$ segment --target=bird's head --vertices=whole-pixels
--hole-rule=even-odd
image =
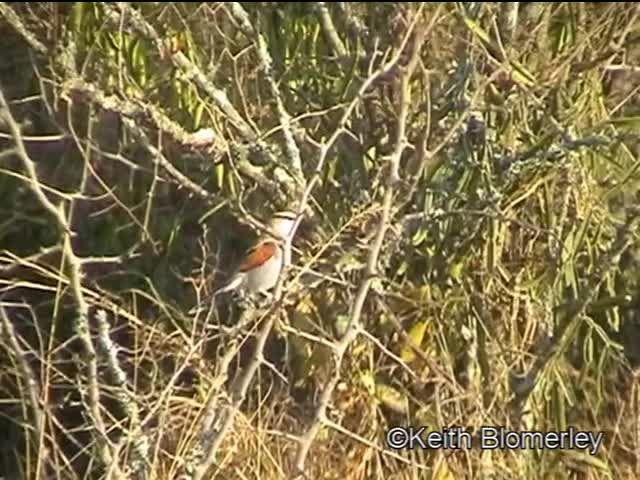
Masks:
[[[297,216],[295,212],[287,210],[275,212],[269,223],[269,228],[271,232],[277,235],[283,239],[287,237],[290,233],[294,225]]]

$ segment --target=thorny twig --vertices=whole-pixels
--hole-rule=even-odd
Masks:
[[[40,471],[49,460],[48,455],[48,449],[45,443],[45,413],[40,400],[41,397],[39,385],[33,372],[27,360],[27,355],[20,345],[18,338],[13,325],[9,319],[3,306],[0,306],[0,333],[3,329],[5,333],[0,336],[8,339],[8,343],[26,385],[33,421],[33,425],[37,442],[41,447],[37,456],[38,460],[35,478],[40,478]]]
[[[635,207],[630,210],[626,223],[618,228],[614,242],[608,252],[602,255],[590,276],[589,281],[584,284],[588,286],[577,302],[572,303],[566,312],[562,312],[552,340],[543,345],[541,351],[527,374],[518,378],[514,374],[512,380],[512,388],[514,392],[514,397],[511,402],[514,417],[517,421],[521,414],[521,409],[535,388],[538,375],[560,351],[562,344],[568,340],[567,332],[573,331],[587,308],[591,304],[598,293],[602,284],[606,281],[608,272],[613,268],[621,256],[634,242],[633,236],[640,220],[640,208]]]
[[[280,121],[284,136],[288,162],[290,167],[294,170],[294,174],[296,178],[302,178],[302,164],[300,156],[300,152],[293,135],[291,127],[291,117],[284,105],[281,94],[273,74],[273,62],[263,35],[256,31],[250,22],[248,14],[241,4],[237,2],[232,2],[229,8],[231,13],[240,24],[242,32],[249,38],[252,39],[257,43],[258,53],[271,93],[275,100]]]
[[[344,334],[332,352],[334,365],[333,374],[325,385],[321,392],[311,425],[299,439],[299,445],[295,462],[297,473],[304,474],[306,459],[311,446],[320,428],[328,423],[326,416],[326,412],[334,390],[341,377],[340,371],[344,355],[351,344],[361,332],[360,318],[370,288],[378,273],[378,261],[386,233],[391,223],[391,212],[393,204],[395,188],[400,180],[400,162],[402,154],[406,146],[406,127],[411,97],[410,85],[409,81],[416,64],[415,60],[422,44],[424,37],[424,31],[420,31],[414,38],[414,48],[413,57],[401,73],[400,98],[400,103],[398,107],[398,120],[395,144],[393,152],[389,160],[389,176],[383,200],[381,217],[373,244],[369,253],[363,279],[357,292],[349,314],[349,323]],[[404,51],[409,38],[422,14],[422,5],[415,16],[405,37],[405,41],[389,67],[394,66]]]
[[[282,289],[287,277],[290,261],[292,240],[301,220],[299,215],[286,241],[285,250],[284,269],[279,279],[275,289],[273,306],[268,313],[259,333],[252,360],[242,373],[233,389],[232,402],[222,408],[218,415],[215,423],[219,426],[213,435],[202,463],[194,473],[193,478],[197,480],[202,479],[214,461],[216,452],[229,429],[239,406],[242,402],[258,368],[262,363],[264,346],[276,320],[275,312],[279,306],[282,296]],[[423,6],[403,40],[401,47],[391,60],[382,67],[369,75],[360,88],[356,96],[345,111],[336,129],[326,142],[321,145],[319,159],[315,170],[306,187],[298,206],[298,213],[304,212],[309,198],[315,185],[319,180],[328,156],[329,151],[346,128],[347,121],[367,90],[377,79],[391,71],[398,63],[407,44],[416,21],[422,11]],[[398,140],[402,143],[398,146],[397,161],[405,145],[404,130]],[[392,175],[398,178],[397,164],[392,170]],[[385,238],[383,230],[381,241]],[[330,397],[332,389],[327,391]],[[392,189],[388,195],[393,194]]]
[[[89,308],[83,293],[81,281],[82,275],[82,266],[72,247],[71,240],[72,232],[65,216],[63,206],[57,207],[47,198],[41,187],[34,163],[29,156],[26,150],[19,127],[10,111],[3,93],[0,89],[0,115],[4,117],[15,144],[16,153],[29,175],[29,186],[35,194],[43,208],[55,219],[57,225],[62,232],[63,251],[69,265],[71,290],[76,304],[77,312],[74,324],[76,333],[81,340],[87,356],[85,360],[88,367],[88,406],[95,427],[101,460],[105,466],[113,465],[113,457],[106,433],[105,423],[100,410],[100,399],[98,379],[97,354],[90,335],[88,314]],[[116,469],[115,475],[119,478],[122,474]]]

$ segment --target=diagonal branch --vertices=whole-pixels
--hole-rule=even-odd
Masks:
[[[26,28],[18,16],[6,2],[0,2],[0,13],[5,19],[22,37],[34,50],[41,54],[47,54],[47,47],[38,40],[35,35]]]
[[[255,132],[230,101],[225,91],[215,86],[200,68],[188,59],[182,52],[171,50],[164,42],[155,27],[145,20],[140,13],[127,2],[117,2],[116,6],[107,3],[102,6],[110,20],[119,26],[123,26],[152,42],[162,58],[167,58],[178,68],[182,71],[186,78],[191,80],[212,100],[214,104],[226,117],[237,130],[245,141],[258,147],[263,155],[267,157],[272,164],[277,165],[277,161],[271,152],[269,146],[260,138],[259,133]]]
[[[226,402],[218,411],[214,412],[216,405],[212,403],[207,410],[207,415],[202,425],[203,429],[202,433],[205,440],[203,447],[203,457],[191,477],[195,480],[201,480],[205,478],[208,471],[215,461],[215,456],[221,444],[233,423],[234,419],[246,397],[249,388],[257,370],[265,361],[263,351],[276,319],[275,311],[278,305],[274,305],[270,310],[258,334],[252,358],[250,362],[239,377],[234,382],[232,388],[230,402]],[[235,351],[240,331],[230,341],[230,353]],[[246,312],[248,321],[255,317],[258,312],[252,309]],[[229,362],[233,358],[230,354],[222,364]],[[217,390],[218,385],[213,385],[213,391]]]
[[[291,117],[285,108],[281,93],[273,76],[273,61],[270,54],[264,37],[252,26],[248,14],[241,4],[237,2],[232,2],[229,7],[232,15],[239,22],[242,32],[249,38],[256,42],[258,54],[271,92],[275,100],[280,121],[284,136],[289,165],[294,171],[294,175],[302,180],[302,164],[300,156],[300,152],[293,135],[291,127]]]
[[[98,326],[98,345],[101,349],[106,359],[107,367],[113,377],[118,401],[127,414],[131,427],[129,436],[132,438],[134,453],[129,461],[133,471],[140,478],[146,477],[149,448],[149,439],[142,429],[137,401],[135,397],[128,387],[129,380],[127,374],[121,366],[118,359],[118,348],[111,338],[109,332],[109,325],[105,309],[100,309],[96,314]]]
[[[47,450],[47,446],[43,443],[45,440],[45,412],[40,402],[41,395],[40,388],[33,371],[30,366],[27,360],[27,355],[20,345],[17,334],[12,323],[9,319],[3,306],[0,306],[0,331],[5,330],[1,336],[7,338],[10,348],[10,352],[14,357],[24,381],[26,385],[25,389],[28,394],[35,436],[40,447],[38,454],[36,472],[40,472],[43,464],[48,464],[50,460]],[[35,477],[39,478],[38,473]]]
[[[338,34],[335,25],[325,2],[313,2],[314,8],[318,15],[323,32],[327,41],[330,45],[336,55],[340,58],[346,57],[347,53],[345,46]]]
[[[304,473],[306,459],[312,444],[320,428],[328,423],[326,412],[334,390],[341,377],[340,370],[345,353],[351,344],[363,330],[360,320],[365,302],[374,279],[378,277],[378,262],[387,230],[391,223],[391,214],[395,188],[400,181],[399,167],[402,154],[407,144],[406,133],[406,128],[411,98],[410,79],[417,63],[417,57],[424,39],[424,30],[420,29],[414,37],[412,56],[408,64],[401,73],[400,100],[398,107],[398,121],[394,149],[389,159],[389,175],[381,210],[381,217],[372,247],[369,253],[363,279],[357,292],[349,314],[349,323],[345,332],[333,351],[333,357],[334,367],[333,374],[320,393],[319,399],[311,425],[300,438],[295,464],[298,474]],[[422,6],[416,14],[408,32],[412,33],[417,21],[422,16]],[[403,46],[399,53],[405,51]]]
[[[264,355],[264,346],[272,330],[276,320],[275,316],[283,297],[283,286],[286,281],[291,261],[291,243],[301,220],[301,215],[298,216],[292,230],[286,240],[283,271],[275,288],[273,305],[268,313],[260,330],[254,351],[252,360],[242,373],[234,387],[231,403],[223,406],[216,416],[216,422],[218,426],[198,468],[194,472],[192,478],[199,480],[205,476],[207,471],[214,461],[218,449],[231,426],[239,406],[243,400],[259,366],[263,363]],[[320,157],[312,176],[307,180],[307,185],[297,208],[300,214],[306,210],[307,203],[315,184],[319,181],[328,157],[328,153],[342,133],[346,132],[346,125],[353,112],[372,84],[378,79],[394,69],[399,62],[410,38],[411,33],[424,7],[422,6],[402,42],[401,47],[388,63],[372,73],[363,83],[355,97],[346,109],[339,122],[337,127],[327,141],[322,144],[320,150]],[[399,133],[400,143],[397,147],[397,153],[393,158],[395,162],[399,163],[399,158],[405,145],[404,130],[404,125]],[[370,261],[375,266],[379,252],[375,252],[375,258]],[[328,398],[336,384],[326,390]],[[347,339],[344,343],[344,351],[351,340]],[[384,239],[385,225],[379,243]],[[403,103],[405,110],[408,106],[408,99]],[[389,197],[390,203],[393,192],[390,188]],[[363,303],[366,296],[366,289],[362,298]],[[391,169],[397,172],[397,165]],[[371,279],[366,284],[368,289]]]
[[[293,140],[287,142],[287,148],[293,169],[293,175],[285,169],[279,168],[281,163],[274,154],[273,147],[264,141],[261,137],[260,132],[256,132],[231,103],[225,91],[217,87],[205,74],[201,69],[187,58],[182,52],[171,50],[163,41],[155,27],[145,20],[139,12],[134,9],[126,2],[118,2],[116,6],[107,3],[103,5],[108,18],[120,28],[123,27],[140,35],[154,44],[155,48],[159,51],[162,58],[168,58],[174,66],[181,70],[185,78],[191,81],[211,99],[215,105],[236,129],[246,144],[254,152],[265,159],[267,164],[278,169],[277,179],[281,183],[275,187],[264,179],[263,169],[249,164],[248,160],[242,162],[241,171],[256,181],[272,195],[281,199],[287,199],[289,192],[297,192],[301,168],[299,154]],[[289,120],[285,119],[283,127],[289,124]]]
[[[164,57],[168,57],[176,67],[180,68],[191,79],[213,100],[215,104],[228,118],[238,130],[246,141],[257,141],[257,135],[250,126],[242,117],[229,100],[224,90],[218,89],[206,76],[197,65],[193,64],[182,52],[178,51],[173,52],[166,46],[157,30],[136,10],[127,2],[117,2],[113,4],[104,4],[103,6],[108,17],[117,25],[129,26],[132,30],[153,43],[159,53]]]
[[[117,113],[119,117],[145,146],[156,162],[166,170],[181,186],[202,198],[209,201],[214,197],[211,193],[198,185],[177,169],[159,150],[154,147],[140,124],[149,124],[168,135],[183,146],[193,148],[203,148],[201,135],[187,133],[183,128],[154,106],[138,102],[126,101],[116,97],[107,95],[94,85],[83,80],[78,77],[68,80],[67,88],[70,93],[98,105],[104,110]],[[41,53],[46,53],[46,48],[28,32],[23,23],[10,8],[0,3],[0,13],[9,21],[13,28],[21,34],[33,49]],[[256,176],[248,169],[243,169],[242,163],[239,169],[253,177]],[[58,63],[63,62],[59,58]],[[58,139],[64,140],[64,136]]]
[[[100,409],[100,396],[98,380],[97,354],[90,335],[88,315],[89,308],[82,289],[82,269],[81,262],[74,252],[71,241],[72,233],[65,216],[63,206],[57,207],[48,199],[42,190],[33,160],[29,156],[26,150],[19,127],[11,113],[3,92],[0,89],[0,116],[4,117],[10,133],[15,144],[16,153],[29,175],[29,185],[44,209],[55,219],[57,225],[62,232],[63,253],[69,262],[71,291],[76,303],[77,313],[74,324],[75,330],[83,345],[87,357],[83,359],[88,365],[88,406],[95,427],[100,456],[103,464],[109,466],[114,462],[108,441],[105,424]],[[121,477],[119,470],[116,465],[116,476]]]

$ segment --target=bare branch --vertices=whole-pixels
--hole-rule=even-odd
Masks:
[[[241,375],[234,383],[230,398],[226,398],[224,405],[219,405],[217,393],[220,387],[226,380],[228,367],[237,352],[239,338],[242,332],[238,329],[234,329],[227,342],[227,352],[221,360],[216,381],[209,387],[209,399],[205,408],[203,420],[201,424],[200,437],[197,454],[197,461],[191,473],[194,480],[202,480],[215,462],[215,456],[245,398],[249,387],[257,369],[264,362],[263,350],[273,325],[275,317],[272,311],[261,329],[258,338],[253,357]],[[239,323],[243,325],[255,318],[258,312],[252,308],[244,311]]]
[[[339,10],[346,25],[346,30],[350,37],[355,41],[361,40],[367,37],[370,33],[368,27],[362,21],[353,11],[354,3],[344,2],[334,2],[335,6]]]
[[[285,139],[285,143],[289,165],[293,169],[295,178],[299,181],[302,179],[302,164],[300,156],[300,152],[292,132],[291,125],[291,117],[285,108],[281,93],[276,83],[273,73],[273,61],[270,54],[264,37],[258,32],[252,26],[247,13],[240,3],[236,2],[232,2],[230,6],[230,10],[235,19],[239,22],[242,30],[245,35],[255,41],[257,45],[258,54],[271,92],[275,100],[281,125]]]
[[[156,122],[158,127],[170,132],[174,138],[185,145],[199,146],[199,138],[186,133],[181,127],[171,120],[159,110],[148,105],[140,106],[119,99],[113,96],[107,96],[94,86],[79,79],[75,79],[68,84],[70,91],[80,94],[107,111],[117,112],[123,122],[149,152],[152,156],[153,160],[165,169],[181,186],[208,201],[212,201],[214,195],[198,185],[177,169],[165,156],[159,149],[154,146],[146,133],[138,122],[141,116],[151,116]]]
[[[349,313],[349,323],[343,336],[337,343],[333,353],[333,374],[320,393],[317,405],[311,425],[300,438],[295,464],[298,473],[303,474],[308,453],[315,438],[321,427],[327,423],[326,412],[334,390],[341,377],[341,368],[344,355],[351,344],[361,332],[363,327],[360,323],[361,314],[370,288],[374,280],[378,275],[378,262],[386,232],[390,225],[395,186],[400,182],[399,169],[401,157],[406,145],[406,128],[411,98],[410,79],[416,64],[413,58],[401,74],[400,101],[398,108],[398,120],[396,138],[393,152],[389,159],[389,175],[381,210],[381,216],[376,235],[369,253],[363,278]],[[423,5],[416,14],[405,38],[408,39],[422,13]],[[414,47],[414,57],[420,49],[424,36],[423,31]],[[404,51],[405,42],[396,58]]]
[[[8,105],[4,96],[4,92],[0,88],[0,116],[4,117],[8,126],[10,134],[15,144],[16,152],[29,176],[29,180],[28,185],[34,193],[42,206],[55,219],[57,226],[69,235],[73,235],[61,210],[52,203],[46,196],[38,179],[35,164],[29,157],[18,125],[13,118]]]
[[[20,345],[18,338],[12,323],[9,319],[3,306],[0,305],[0,325],[5,332],[2,336],[8,339],[10,348],[26,385],[25,389],[28,395],[36,438],[36,444],[41,446],[38,455],[38,464],[35,471],[40,472],[43,464],[48,464],[50,460],[47,447],[45,443],[45,412],[41,405],[41,396],[39,384],[27,360],[27,355]],[[39,473],[35,476],[39,479]]]
[[[258,135],[242,117],[229,100],[224,90],[217,88],[207,77],[198,66],[194,64],[180,51],[171,51],[163,42],[161,37],[154,27],[142,17],[140,13],[131,7],[128,2],[118,2],[117,5],[103,5],[105,11],[115,24],[129,26],[137,33],[151,41],[162,56],[171,60],[174,65],[182,69],[187,78],[191,79],[212,99],[214,103],[226,116],[246,141],[251,142],[261,143]]]
[[[47,54],[47,47],[38,40],[33,33],[27,30],[23,23],[10,6],[5,2],[0,2],[0,13],[7,21],[27,42],[34,50],[41,54]]]
[[[288,192],[295,192],[299,190],[297,185],[301,182],[299,153],[291,135],[287,136],[287,130],[284,131],[287,139],[287,149],[291,163],[294,168],[294,175],[281,168],[271,146],[263,141],[259,132],[254,131],[229,100],[225,91],[218,88],[211,82],[198,66],[194,64],[180,51],[173,51],[164,44],[156,29],[126,2],[119,2],[117,6],[104,4],[105,11],[112,21],[118,25],[130,26],[132,30],[152,41],[163,58],[169,58],[173,64],[182,70],[185,77],[191,80],[212,99],[214,104],[226,117],[238,131],[246,143],[263,157],[268,159],[268,163],[276,168],[279,174],[278,181],[285,184],[274,187],[265,181],[264,174],[259,173],[264,169],[243,162],[242,171],[256,181],[270,193],[277,197],[286,198],[284,186]],[[289,116],[285,117],[283,127],[290,124]]]
[[[346,49],[336,30],[335,25],[325,2],[313,2],[314,6],[319,18],[325,37],[336,55],[341,58],[345,57],[347,53]]]
[[[133,471],[137,474],[139,478],[146,478],[149,446],[149,440],[146,434],[142,431],[137,401],[133,394],[129,391],[127,375],[120,365],[117,356],[117,347],[110,338],[109,331],[109,325],[106,312],[101,309],[96,314],[99,332],[98,339],[98,343],[102,350],[107,360],[107,366],[115,382],[118,401],[123,409],[127,414],[130,424],[130,431],[129,436],[132,440],[135,454],[131,456],[130,463]]]
[[[11,113],[3,92],[0,89],[0,113],[5,119],[16,146],[17,154],[29,176],[29,186],[33,191],[43,207],[50,213],[63,233],[63,251],[69,264],[71,289],[76,304],[77,312],[74,325],[76,333],[81,340],[88,357],[83,359],[88,363],[88,405],[97,433],[97,441],[101,459],[104,465],[111,465],[113,461],[112,453],[108,441],[105,424],[100,409],[100,399],[98,379],[97,356],[90,334],[88,316],[88,305],[85,299],[81,284],[82,272],[81,261],[76,255],[72,247],[71,240],[72,233],[65,217],[63,206],[57,207],[51,203],[41,189],[34,162],[30,158],[26,151],[19,128]],[[121,474],[116,472],[119,478]]]

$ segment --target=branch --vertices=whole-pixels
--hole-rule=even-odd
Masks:
[[[554,334],[554,338],[543,345],[540,353],[534,362],[529,372],[521,378],[512,377],[512,388],[515,396],[511,402],[515,418],[519,417],[523,406],[535,388],[538,375],[559,351],[561,346],[566,340],[567,333],[572,331],[589,305],[593,302],[602,285],[607,279],[607,274],[619,260],[620,256],[633,244],[636,231],[640,218],[640,208],[634,206],[630,211],[626,223],[618,228],[615,241],[607,253],[601,256],[587,282],[585,291],[580,297],[578,301],[570,305],[567,312],[560,312],[561,318]]]
[[[254,349],[254,357],[242,374],[234,383],[231,399],[225,397],[226,403],[220,407],[218,391],[226,382],[228,378],[228,368],[239,349],[242,328],[255,318],[255,309],[248,309],[243,311],[237,325],[229,333],[225,343],[227,351],[219,361],[216,368],[217,372],[214,380],[209,387],[207,403],[204,408],[199,430],[199,440],[195,448],[187,455],[184,468],[186,474],[189,478],[201,480],[215,462],[215,456],[220,445],[232,424],[233,420],[245,398],[251,381],[257,369],[263,361],[263,357],[257,356],[257,352],[262,352],[272,326],[265,325],[262,329],[258,341],[261,347]]]
[[[352,39],[353,41],[364,40],[369,34],[368,28],[357,16],[352,10],[353,2],[348,6],[352,8],[347,8],[347,2],[333,2],[339,11],[346,26],[346,31]]]
[[[0,306],[0,325],[6,333],[2,336],[8,339],[10,347],[21,374],[26,384],[26,389],[28,394],[35,433],[38,439],[36,443],[42,445],[37,455],[38,463],[36,470],[36,478],[38,478],[42,463],[49,463],[49,457],[46,446],[42,443],[44,439],[45,423],[45,413],[40,403],[41,395],[39,385],[33,372],[28,362],[26,353],[21,347],[16,333],[13,326],[6,313],[4,307]]]
[[[71,240],[72,233],[65,216],[63,206],[57,207],[47,198],[41,188],[39,179],[36,172],[35,164],[26,151],[20,130],[10,111],[2,90],[0,90],[0,116],[4,117],[15,144],[16,153],[28,174],[30,180],[28,184],[45,210],[49,212],[62,232],[63,251],[69,262],[71,291],[75,301],[78,312],[74,322],[74,328],[84,347],[87,356],[83,360],[88,364],[88,405],[97,435],[96,441],[99,446],[99,454],[104,465],[110,466],[113,461],[106,434],[105,424],[100,411],[97,359],[96,352],[90,336],[88,317],[88,305],[84,297],[81,284],[82,272],[81,264],[72,247]],[[116,466],[116,476],[121,477],[120,473]]]
[[[329,423],[326,417],[326,411],[334,390],[341,377],[340,371],[345,353],[351,344],[363,330],[360,319],[369,290],[373,281],[378,275],[378,262],[387,230],[391,222],[391,210],[393,205],[394,191],[400,181],[399,168],[401,157],[407,143],[406,134],[406,126],[411,96],[410,79],[416,64],[416,59],[424,38],[424,30],[415,36],[414,50],[410,61],[401,74],[400,101],[398,108],[398,122],[394,149],[389,159],[389,176],[383,200],[381,217],[373,244],[369,254],[363,280],[359,288],[350,312],[350,320],[345,332],[333,351],[334,369],[333,375],[325,385],[319,397],[312,424],[301,437],[295,463],[298,474],[303,474],[309,450],[321,426]],[[423,5],[416,14],[405,38],[408,39],[422,13]],[[405,51],[406,40],[399,51],[397,58]]]
[[[47,54],[47,47],[38,40],[33,33],[28,31],[18,16],[6,2],[0,2],[0,13],[7,21],[23,38],[34,50],[41,54]]]
[[[242,117],[229,100],[225,91],[216,87],[207,77],[198,66],[193,63],[181,51],[172,51],[163,41],[160,35],[153,26],[144,19],[139,12],[134,9],[126,2],[118,2],[117,5],[103,4],[107,17],[119,27],[123,26],[152,42],[162,58],[167,58],[182,71],[186,78],[191,80],[212,100],[215,105],[228,119],[237,130],[245,141],[257,147],[262,155],[266,157],[272,165],[278,165],[277,160],[272,153],[269,147]]]
[[[11,136],[15,143],[16,153],[22,162],[25,169],[29,177],[28,184],[42,206],[56,221],[57,226],[69,235],[75,235],[71,231],[62,211],[51,202],[45,194],[37,176],[35,164],[30,158],[27,152],[18,124],[14,119],[10,111],[2,90],[0,88],[0,116],[5,118]]]
[[[181,145],[193,148],[203,148],[202,135],[188,133],[159,109],[153,106],[139,102],[128,102],[114,96],[107,96],[94,85],[79,78],[72,78],[67,87],[70,93],[77,95],[100,106],[103,110],[117,113],[120,117],[147,148],[156,162],[160,164],[180,185],[204,199],[211,199],[213,195],[195,183],[183,174],[159,151],[155,148],[141,127],[140,123],[151,121],[154,127],[163,132],[168,134]],[[22,35],[32,48],[41,53],[46,53],[46,48],[34,38],[21,21],[10,8],[0,3],[0,11],[13,27],[17,31]],[[67,73],[72,74],[67,65],[62,65]],[[250,170],[246,172],[239,168],[244,173],[255,175]],[[57,59],[58,63],[63,63],[62,59]]]
[[[212,132],[207,139],[202,134],[202,130],[195,133],[189,133],[179,124],[172,119],[160,108],[147,102],[134,99],[123,99],[114,95],[107,95],[95,85],[78,77],[69,80],[65,86],[73,98],[81,98],[83,101],[95,103],[103,110],[116,113],[123,119],[127,118],[135,122],[140,126],[152,126],[171,138],[177,143],[184,147],[195,148],[204,146],[208,147],[216,141]]]
[[[500,11],[498,16],[499,30],[501,37],[499,40],[504,44],[510,43],[516,28],[518,21],[520,2],[503,2],[500,7]]]
[[[209,201],[214,197],[212,193],[199,186],[180,171],[165,157],[163,153],[154,146],[140,124],[141,118],[152,118],[160,130],[167,131],[180,143],[194,147],[201,146],[202,142],[197,134],[189,134],[180,126],[171,120],[159,110],[147,105],[139,106],[131,102],[123,101],[113,96],[108,96],[93,85],[78,78],[71,81],[68,87],[71,93],[78,94],[106,111],[116,112],[122,121],[152,156],[154,161],[166,170],[181,186],[202,198]]]
[[[127,375],[120,365],[117,356],[117,346],[114,344],[109,335],[109,324],[107,320],[106,310],[100,309],[96,315],[99,333],[98,338],[98,343],[102,350],[106,358],[107,367],[115,381],[117,399],[121,407],[126,413],[129,419],[131,427],[129,435],[133,442],[133,446],[135,455],[131,455],[130,464],[133,471],[141,478],[146,478],[149,444],[148,438],[142,431],[137,402],[136,399],[127,387],[128,383]]]
[[[187,77],[192,79],[214,102],[219,109],[224,113],[247,141],[257,141],[257,135],[230,102],[225,92],[219,89],[207,79],[206,75],[180,51],[172,52],[164,43],[161,36],[151,24],[145,20],[139,12],[131,7],[128,2],[117,2],[113,4],[104,4],[105,13],[109,19],[119,26],[130,26],[132,30],[153,43],[160,55],[171,60],[173,64],[183,70]]]
[[[250,21],[248,14],[239,2],[232,2],[230,6],[230,11],[234,18],[239,22],[242,32],[249,38],[256,42],[258,54],[271,92],[275,100],[281,125],[285,139],[285,143],[289,165],[294,170],[294,174],[298,180],[302,179],[302,164],[300,156],[300,152],[293,135],[291,127],[291,116],[286,110],[282,97],[273,75],[273,62],[264,37],[254,29]]]
[[[334,52],[338,57],[343,58],[347,56],[347,52],[345,47],[336,30],[335,25],[326,5],[326,2],[314,2],[313,4],[314,8],[318,15],[323,32],[326,39]]]

